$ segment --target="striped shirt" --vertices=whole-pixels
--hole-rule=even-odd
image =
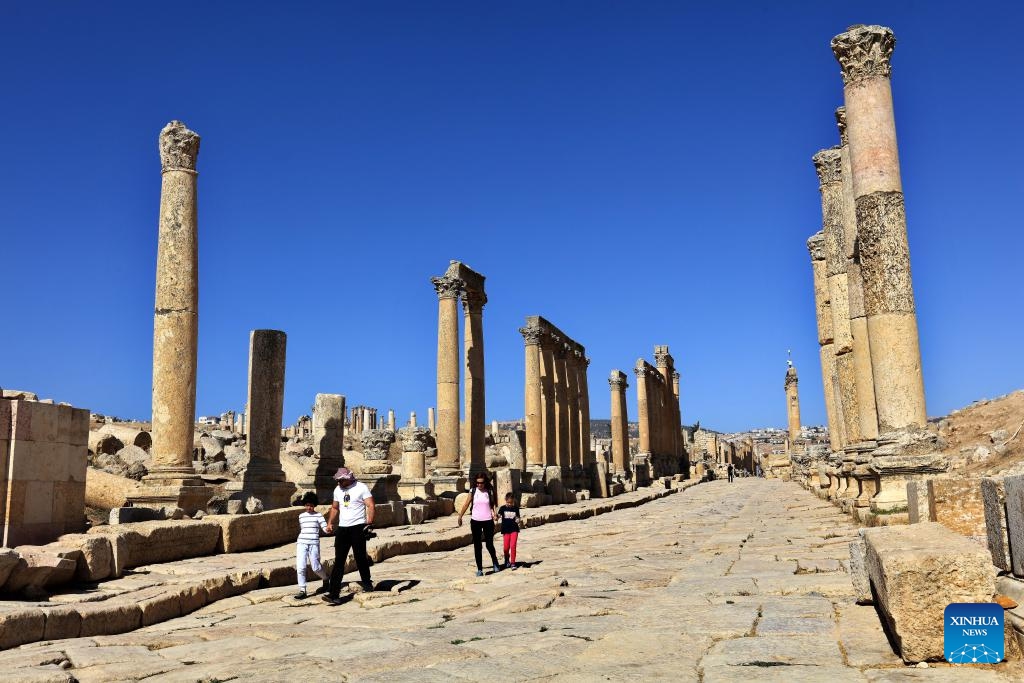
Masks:
[[[321,528],[326,534],[326,521],[323,515],[318,512],[309,513],[304,511],[299,515],[300,531],[297,541],[300,543],[319,543]]]

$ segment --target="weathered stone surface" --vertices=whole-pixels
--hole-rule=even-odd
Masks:
[[[284,544],[294,540],[298,532],[298,516],[305,508],[295,506],[251,515],[206,515],[202,521],[217,524],[221,531],[219,541],[216,547],[217,552],[228,553],[235,553]],[[326,511],[329,506],[322,506],[320,511]]]
[[[7,612],[0,613],[0,649],[9,649],[25,643],[31,643],[42,639],[45,631],[45,616],[42,610],[36,607],[31,607]]]
[[[1003,480],[1005,494],[1006,516],[1009,540],[1012,572],[1019,577],[1024,577],[1024,474],[1008,477]]]
[[[0,548],[0,589],[4,586],[11,573],[18,565],[20,560],[20,556],[15,550],[7,548]]]
[[[120,576],[126,568],[212,554],[216,549],[221,539],[221,525],[208,519],[201,520],[162,521],[95,527],[89,530],[88,534],[101,534],[109,538],[113,551],[115,576]]]
[[[866,565],[879,610],[886,620],[904,661],[915,662],[943,658],[943,611],[948,604],[955,602],[988,602],[994,591],[994,570],[985,549],[936,523],[930,522],[906,527],[884,527],[865,530],[863,534],[866,545]]]
[[[46,587],[68,583],[74,575],[76,567],[76,559],[69,558],[49,547],[21,545],[17,548],[20,559],[11,572],[2,590],[13,593],[30,589],[41,589]]]
[[[111,577],[114,569],[112,547],[108,538],[104,536],[92,534],[68,534],[60,537],[56,542],[47,545],[58,551],[78,550],[74,580],[82,582],[95,582]]]
[[[872,604],[873,600],[871,593],[870,580],[867,573],[866,560],[866,547],[862,536],[849,543],[849,571],[857,603],[863,605]]]
[[[957,533],[983,542],[986,537],[985,515],[980,478],[967,479],[931,479],[927,481],[927,490],[931,520],[939,523]]]
[[[142,486],[136,481],[112,474],[89,466],[86,477],[85,503],[89,506],[102,509],[109,509],[124,506],[131,497],[141,495]]]
[[[986,477],[981,480],[981,486],[985,519],[987,544],[992,556],[993,564],[1005,572],[1012,569],[1006,514],[1005,491],[1002,478],[996,478]]]

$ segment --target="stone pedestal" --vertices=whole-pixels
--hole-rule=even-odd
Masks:
[[[435,473],[429,478],[436,496],[440,496],[447,493],[459,494],[467,491],[467,478],[460,473],[449,475],[443,475]]]
[[[370,488],[375,503],[385,503],[398,500],[402,498],[399,494],[398,486],[401,475],[390,473],[364,473],[360,476],[360,480]]]
[[[590,474],[590,493],[593,498],[604,498],[609,497],[609,482],[608,463],[600,461],[596,461],[589,464]]]
[[[876,495],[878,490],[877,475],[867,464],[861,464],[855,466],[852,474],[858,483],[860,493],[854,501],[854,506],[858,508],[866,508],[870,507],[870,501]]]
[[[908,481],[944,473],[949,467],[943,456],[936,454],[916,456],[879,456],[872,459],[868,466],[877,476],[878,491],[871,500],[870,507],[871,511],[877,514],[888,514],[908,512],[908,503],[906,485]]]
[[[649,486],[651,482],[651,467],[650,465],[651,453],[639,453],[632,459],[633,481],[638,486]]]

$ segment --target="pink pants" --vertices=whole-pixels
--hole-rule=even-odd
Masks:
[[[516,563],[516,545],[519,532],[511,532],[503,535],[503,555],[512,563]]]

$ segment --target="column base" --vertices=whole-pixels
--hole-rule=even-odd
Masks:
[[[385,503],[400,500],[401,498],[398,491],[398,483],[401,475],[390,473],[363,473],[360,478],[370,489],[375,503]]]
[[[213,488],[207,485],[200,479],[194,477],[170,476],[164,473],[157,472],[143,478],[143,491],[138,495],[129,497],[129,502],[134,506],[156,509],[167,507],[180,508],[188,515],[192,515],[199,510],[205,511],[207,504],[215,492]]]
[[[427,478],[407,478],[403,477],[398,481],[397,488],[398,494],[403,501],[407,501],[417,499],[430,500],[435,498],[435,489],[434,482]]]
[[[459,472],[452,474],[441,474],[436,471],[430,478],[430,482],[433,484],[435,495],[440,496],[446,493],[460,494],[467,490],[467,478]]]
[[[232,498],[240,498],[244,499],[253,496],[259,499],[263,504],[264,510],[268,510],[289,507],[292,502],[292,498],[296,491],[296,485],[290,482],[282,481],[247,481],[243,481],[225,483],[225,491],[229,493]]]

